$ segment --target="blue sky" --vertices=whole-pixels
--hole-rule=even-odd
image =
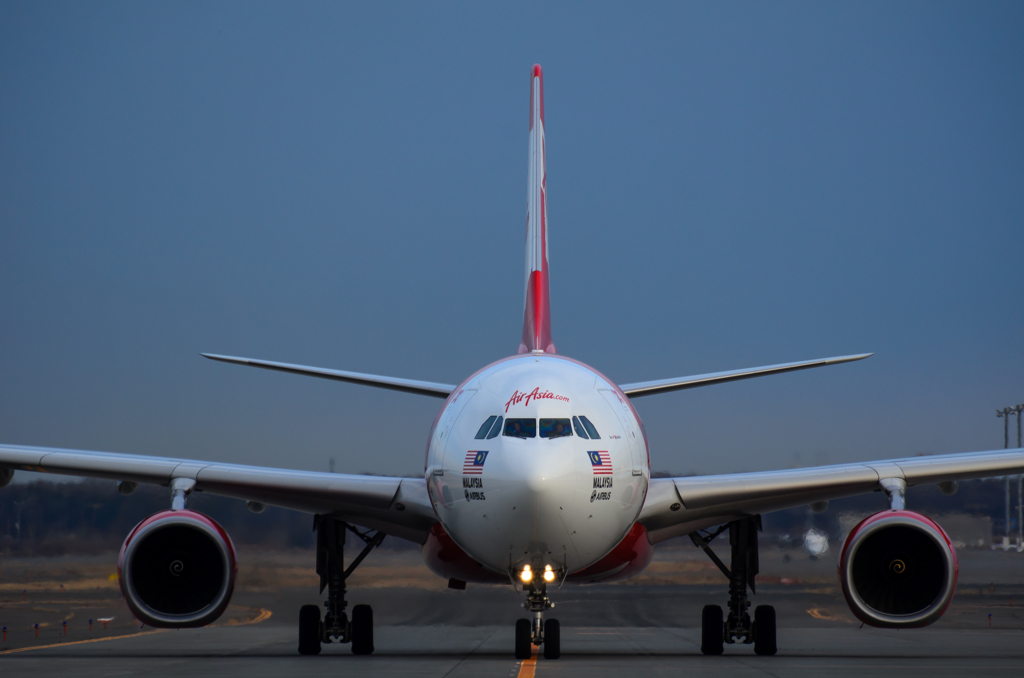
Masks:
[[[997,408],[1024,401],[1022,278],[1024,185],[1024,8],[1020,3],[458,3],[0,3],[0,441],[321,469],[334,457],[339,471],[418,474],[437,400],[212,363],[197,356],[207,351],[454,383],[517,347],[521,326],[530,66],[545,68],[553,336],[560,351],[625,382],[860,352],[877,352],[861,363],[640,399],[656,470],[711,473],[1002,447]]]

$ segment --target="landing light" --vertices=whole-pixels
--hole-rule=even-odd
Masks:
[[[525,583],[532,581],[533,574],[529,565],[525,565],[520,575],[521,580]]]
[[[546,565],[544,570],[543,577],[546,582],[552,582],[555,578],[555,574],[552,569],[551,565]]]

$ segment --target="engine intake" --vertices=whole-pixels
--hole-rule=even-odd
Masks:
[[[958,573],[957,557],[952,543],[939,525],[923,515],[908,510],[889,510],[869,516],[851,531],[840,555],[839,576],[845,598],[856,617],[868,625],[879,627],[921,627],[935,622],[941,617],[953,596]]]
[[[236,552],[228,534],[212,519],[202,514],[186,510],[159,512],[144,520],[132,530],[121,549],[118,566],[121,590],[129,607],[138,619],[153,627],[178,628],[205,626],[220,617],[230,601],[237,571]]]

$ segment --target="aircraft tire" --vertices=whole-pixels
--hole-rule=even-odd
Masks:
[[[529,659],[532,655],[532,630],[530,621],[527,619],[520,619],[516,621],[515,634],[515,658],[520,660]]]
[[[706,655],[721,655],[724,650],[724,625],[722,608],[717,605],[704,605],[702,612],[702,633],[701,652]]]
[[[321,623],[320,608],[316,605],[305,605],[300,608],[299,621],[299,637],[298,652],[302,655],[318,655],[321,650]]]
[[[351,629],[351,645],[352,653],[358,655],[368,655],[374,652],[373,638],[373,617],[372,608],[368,605],[357,605],[352,608]]]
[[[545,621],[543,647],[544,659],[556,659],[560,658],[560,624],[558,620],[554,619],[549,619]]]
[[[777,653],[776,632],[776,616],[773,606],[756,606],[754,620],[754,650],[757,655],[773,656]]]

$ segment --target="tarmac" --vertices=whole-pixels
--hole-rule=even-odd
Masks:
[[[581,627],[563,630],[563,656],[557,660],[532,659],[521,663],[512,658],[513,631],[507,626],[384,626],[376,628],[374,656],[353,656],[346,646],[327,646],[319,657],[297,656],[294,634],[276,626],[227,627],[176,631],[144,631],[137,634],[16,652],[0,657],[0,671],[11,676],[106,676],[129,675],[166,676],[383,676],[409,676],[517,678],[521,676],[598,678],[633,674],[647,676],[776,676],[861,675],[881,669],[905,676],[943,676],[1020,675],[1023,657],[1020,631],[997,630],[989,631],[940,630],[919,632],[883,632],[875,629],[785,628],[779,632],[780,653],[773,657],[757,657],[748,646],[729,646],[722,657],[704,657],[699,650],[699,629],[672,627]]]
[[[381,568],[350,588],[349,604],[371,603],[375,617],[375,654],[355,657],[345,645],[327,645],[318,657],[297,655],[297,616],[299,605],[319,600],[314,581],[271,582],[291,571],[290,562],[267,566],[240,587],[227,613],[213,627],[178,631],[141,628],[128,614],[113,585],[94,585],[87,562],[74,565],[80,577],[57,585],[52,578],[32,589],[13,590],[13,581],[0,593],[0,622],[10,629],[0,652],[0,670],[4,675],[41,677],[54,675],[241,676],[323,675],[460,677],[464,676],[597,678],[633,674],[645,676],[846,676],[884,670],[907,676],[1020,675],[1024,666],[1024,555],[965,552],[960,564],[966,575],[948,612],[938,623],[924,629],[890,631],[861,626],[848,611],[833,577],[834,563],[785,562],[784,567],[801,578],[764,577],[752,604],[773,604],[778,612],[778,655],[759,658],[748,645],[727,645],[724,656],[706,657],[700,653],[699,616],[704,603],[725,603],[725,586],[693,560],[666,558],[666,567],[690,572],[684,584],[660,580],[659,572],[634,584],[567,586],[551,596],[557,605],[549,614],[562,622],[562,656],[559,660],[513,659],[513,621],[526,615],[511,587],[469,585],[466,591],[447,590],[441,582],[399,581],[405,571],[404,555],[383,556]],[[19,563],[5,563],[5,575],[17,579]],[[105,630],[95,620],[114,617]],[[417,572],[412,554],[408,572]],[[33,620],[42,625],[36,638]]]

